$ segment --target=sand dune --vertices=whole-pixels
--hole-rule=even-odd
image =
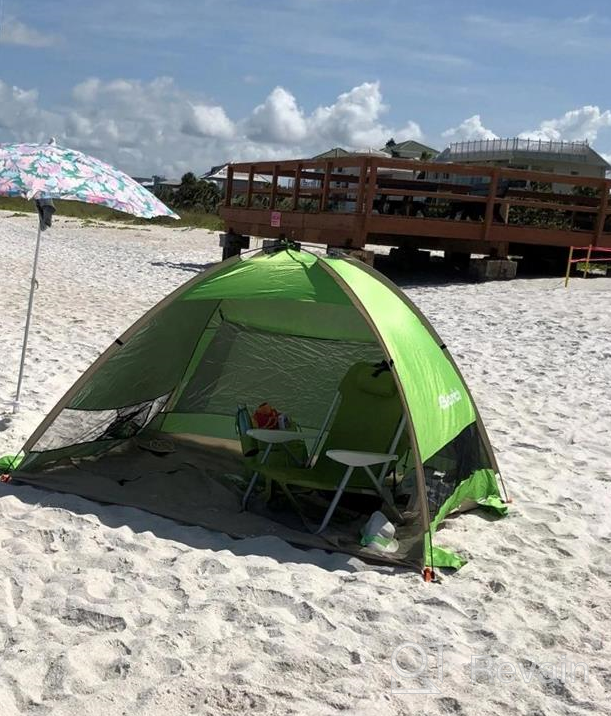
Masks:
[[[140,511],[14,485],[0,485],[0,715],[231,714],[248,711],[265,714],[513,714],[521,716],[611,714],[609,627],[611,616],[611,439],[611,281],[575,279],[567,292],[555,278],[484,284],[411,285],[406,288],[446,340],[474,392],[515,502],[509,518],[492,524],[476,512],[448,522],[438,540],[468,555],[470,563],[439,585],[424,584],[417,574],[376,570],[346,555],[301,551],[275,539],[235,541],[222,534],[182,525]],[[98,353],[144,311],[201,267],[220,258],[217,237],[204,231],[83,225],[80,221],[59,219],[44,238],[22,411],[16,416],[0,411],[0,454],[16,450],[47,411]],[[13,397],[34,242],[34,217],[12,217],[0,215],[0,263],[2,267],[0,401]],[[407,641],[418,642],[429,656],[428,676],[441,694],[392,694],[392,651]],[[491,668],[509,663],[515,677],[506,684],[481,669],[472,680],[471,658],[489,656]],[[588,678],[562,679],[561,666],[578,662],[588,665]],[[443,644],[444,678],[440,683],[433,659]],[[413,648],[402,651],[399,663],[406,667],[419,656]],[[401,679],[397,687],[423,686],[422,679]]]

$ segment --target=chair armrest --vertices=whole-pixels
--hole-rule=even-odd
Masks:
[[[247,431],[247,435],[259,441],[270,444],[279,444],[286,443],[297,440],[304,440],[310,438],[310,439],[317,436],[308,433],[308,432],[254,428]]]
[[[362,467],[391,462],[398,459],[398,455],[394,454],[387,454],[364,452],[349,450],[327,450],[326,455],[331,459],[348,466],[357,467]]]

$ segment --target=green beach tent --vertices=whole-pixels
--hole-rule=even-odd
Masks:
[[[14,479],[112,502],[129,504],[233,534],[275,534],[298,544],[330,548],[324,536],[273,524],[273,515],[243,513],[230,477],[237,469],[230,459],[241,452],[236,430],[236,408],[268,403],[289,416],[302,430],[317,431],[323,426],[341,382],[355,364],[384,365],[388,367],[403,411],[401,453],[393,466],[393,490],[409,497],[408,519],[396,530],[407,546],[391,560],[419,561],[421,565],[460,567],[464,560],[433,544],[433,536],[444,517],[455,510],[484,505],[504,515],[506,508],[498,489],[499,469],[475,404],[445,344],[417,308],[391,281],[361,262],[342,257],[320,256],[287,246],[266,252],[228,259],[199,274],[157,304],[108,348],[68,391],[25,444]],[[154,455],[139,449],[148,440],[188,446],[190,458]],[[360,554],[359,534],[334,534],[333,547]],[[355,411],[354,423],[372,418]],[[203,459],[195,471],[198,454]]]

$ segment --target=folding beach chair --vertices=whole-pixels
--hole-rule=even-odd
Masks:
[[[344,492],[378,495],[389,507],[397,519],[401,517],[385,487],[385,478],[391,472],[399,457],[407,452],[406,419],[393,376],[385,363],[376,365],[362,362],[352,366],[342,380],[306,466],[273,467],[265,463],[272,446],[295,440],[297,436],[303,437],[302,433],[277,430],[253,430],[248,433],[267,446],[262,459],[252,478],[243,499],[244,510],[259,477],[278,485],[296,509],[300,512],[296,497],[290,490],[290,486],[334,493],[326,513],[316,533],[322,532],[327,526]]]

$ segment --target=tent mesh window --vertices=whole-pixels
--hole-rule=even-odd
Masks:
[[[431,520],[435,517],[442,505],[453,493],[461,482],[469,477],[477,470],[492,467],[476,424],[472,423],[455,438],[425,463],[424,468]]]
[[[323,421],[341,380],[351,366],[360,361],[379,363],[383,357],[380,347],[373,343],[339,341],[281,334],[248,328],[224,321],[216,333],[174,408],[176,412],[235,416],[237,404],[245,404],[252,410],[265,401],[295,420],[302,427],[319,427]]]
[[[128,439],[134,436],[150,423],[157,414],[163,409],[169,398],[169,393],[157,398],[135,405],[103,410],[82,410],[67,408],[62,411],[32,448],[32,452],[44,452],[87,443]]]

